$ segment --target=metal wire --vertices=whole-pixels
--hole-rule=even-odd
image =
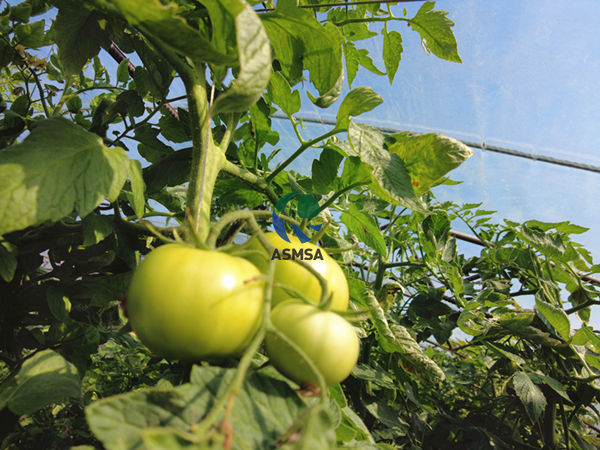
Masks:
[[[421,2],[426,0],[362,0],[364,1],[345,2],[327,3],[304,5],[298,5],[299,8],[314,9],[324,7],[351,6],[367,4],[377,4],[398,3]],[[273,11],[276,8],[263,8],[254,10],[256,13]]]
[[[523,158],[547,163],[596,173],[600,173],[600,166],[591,165],[574,161],[555,158],[549,156],[521,151],[492,145],[488,145],[484,142],[480,143],[458,140],[470,147]],[[318,119],[309,117],[295,116],[295,118],[309,123],[315,123],[327,125],[335,125],[336,121],[324,119]],[[374,127],[383,132],[390,133],[395,133],[406,130],[383,127]],[[287,116],[280,114],[275,114],[270,117],[281,119],[287,119]]]

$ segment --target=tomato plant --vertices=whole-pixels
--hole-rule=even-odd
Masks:
[[[260,326],[262,314],[264,283],[258,280],[259,271],[245,260],[233,257],[220,252],[200,250],[179,244],[166,244],[149,253],[133,275],[128,294],[126,306],[131,326],[143,343],[160,355],[175,359],[197,360],[209,357],[218,358],[233,356],[242,352]]]
[[[452,189],[447,175],[474,153],[466,144],[437,133],[383,132],[361,118],[385,101],[371,86],[357,86],[365,71],[398,84],[405,33],[417,33],[425,50],[449,64],[461,62],[452,19],[432,1],[402,5],[354,2],[342,5],[278,0],[261,4],[239,0],[27,0],[1,3],[0,24],[0,434],[1,448],[187,448],[598,448],[600,343],[591,323],[592,308],[599,303],[599,266],[575,238],[587,229],[568,222],[497,222],[479,205],[437,201],[430,188]],[[315,241],[303,247],[321,251],[325,262],[272,259],[274,210],[290,235],[298,230]],[[307,105],[325,110],[335,121],[314,126],[297,118]],[[241,258],[240,243],[253,239],[255,256],[267,252],[260,270]],[[464,251],[452,226],[468,227],[481,251]],[[306,304],[281,302],[295,292]],[[311,384],[309,399],[296,382]],[[126,304],[132,321],[121,313]]]
[[[302,244],[296,236],[290,236],[290,242],[286,242],[274,232],[265,233],[265,237],[274,248],[280,252],[275,255],[266,251],[258,239],[252,240],[247,248],[249,252],[247,258],[265,273],[269,261],[274,257],[274,282],[278,284],[272,290],[272,301],[274,305],[284,300],[290,296],[289,289],[300,293],[307,299],[318,304],[322,298],[322,289],[318,278],[293,260],[294,255],[318,272],[327,282],[328,289],[327,294],[331,294],[330,307],[335,310],[343,311],[347,309],[349,300],[349,292],[345,274],[337,262],[324,250],[309,242]],[[306,255],[310,255],[307,259],[303,259]]]
[[[311,386],[319,386],[318,378],[309,364],[304,358],[308,358],[323,377],[327,385],[337,384],[347,378],[357,361],[359,350],[359,342],[352,325],[336,313],[329,311],[322,311],[315,307],[295,300],[284,300],[271,311],[271,321],[280,334],[269,333],[265,339],[266,352],[274,365],[285,374],[300,384]],[[298,354],[286,339],[290,341],[302,351],[305,356]]]

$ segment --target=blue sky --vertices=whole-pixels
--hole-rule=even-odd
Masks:
[[[361,69],[352,86],[370,85],[384,98],[384,104],[357,120],[381,126],[421,132],[437,131],[460,139],[508,147],[527,152],[600,165],[598,122],[600,118],[600,90],[596,88],[600,75],[600,40],[597,35],[600,18],[600,2],[551,0],[543,2],[449,0],[437,2],[436,8],[445,9],[456,24],[454,28],[462,64],[444,61],[424,52],[418,34],[401,22],[395,22],[392,28],[402,33],[404,50],[398,72],[392,86],[385,78]],[[600,210],[595,204],[595,194],[600,192],[600,174],[477,150],[475,155],[461,167],[451,174],[452,178],[464,181],[462,185],[438,187],[434,191],[439,199],[461,202],[484,202],[484,209],[497,210],[496,221],[505,218],[521,221],[533,218],[546,221],[569,220],[592,230],[576,237],[600,260]],[[381,38],[359,43],[369,50],[377,66],[383,70]],[[306,102],[300,115],[333,119],[337,108],[321,110]],[[276,124],[282,136],[279,146],[295,145],[292,134],[281,124]],[[406,7],[411,18],[421,3],[407,3],[393,8],[397,16],[402,14],[402,7]],[[308,173],[313,154],[307,156],[295,167],[300,171]],[[316,135],[323,131],[322,126],[307,125],[307,134]]]

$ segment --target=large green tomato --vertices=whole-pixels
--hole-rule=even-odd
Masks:
[[[302,243],[294,236],[290,236],[291,243],[286,242],[274,232],[268,232],[265,236],[274,247],[279,250],[280,256],[284,258],[283,253],[286,249],[290,251],[302,249],[305,255],[308,249],[313,256],[319,251],[324,259],[303,260],[314,268],[328,283],[329,290],[333,293],[331,306],[333,310],[343,311],[347,310],[349,299],[349,289],[345,274],[336,261],[327,254],[325,250],[311,243]],[[317,278],[306,269],[290,259],[276,259],[275,264],[275,271],[274,282],[289,286],[302,294],[308,299],[316,303],[320,301],[322,289]],[[250,254],[245,257],[254,264],[264,273],[272,256],[267,254],[257,238],[253,238],[247,250],[253,250],[255,254]],[[280,287],[274,287],[271,300],[274,305],[290,297],[290,294]]]
[[[331,311],[323,311],[316,307],[293,299],[281,302],[271,312],[271,320],[273,325],[291,341],[301,348],[323,375],[327,385],[335,384],[345,379],[350,373],[358,360],[359,350],[359,341],[353,326],[339,315]],[[272,333],[268,333],[265,342],[265,349],[273,365],[285,375],[302,385],[309,386],[319,385],[317,379],[307,364],[289,344]]]
[[[264,281],[256,280],[248,282],[261,274],[256,267],[246,260],[215,251],[205,251],[181,244],[168,244],[155,249],[146,256],[132,277],[127,300],[127,312],[132,327],[142,342],[155,353],[172,359],[193,360],[208,358],[223,358],[241,353],[259,328],[262,318],[264,291]]]

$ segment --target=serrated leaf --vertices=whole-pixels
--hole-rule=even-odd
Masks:
[[[383,350],[389,353],[398,353],[404,370],[423,378],[430,382],[435,383],[445,380],[445,375],[438,365],[426,355],[419,345],[405,328],[398,324],[389,325],[384,312],[374,295],[369,291],[365,291],[363,294],[367,299],[371,320],[375,327],[377,339]]]
[[[343,212],[340,219],[347,227],[349,232],[357,236],[360,240],[373,249],[382,257],[385,257],[387,252],[385,240],[375,221],[368,215],[358,210],[355,204],[351,204],[348,210]]]
[[[338,110],[336,127],[342,129],[346,129],[349,124],[350,116],[357,116],[373,109],[383,103],[383,98],[372,89],[373,88],[361,86],[353,89],[347,94]]]
[[[91,430],[109,450],[116,449],[128,449],[141,445],[145,432],[166,425],[183,432],[189,432],[191,426],[203,418],[213,403],[216,395],[222,392],[233,378],[234,370],[215,367],[205,367],[195,366],[192,371],[189,383],[169,389],[144,389],[103,399],[93,403],[86,408],[86,417]],[[304,403],[289,385],[264,373],[256,372],[248,375],[241,389],[237,395],[228,421],[234,431],[232,448],[273,448],[278,439],[291,425],[306,407]],[[317,425],[316,430],[323,431]]]
[[[427,53],[431,52],[440,58],[455,62],[462,62],[458,53],[456,40],[452,30],[454,22],[447,17],[448,12],[443,10],[433,10],[436,2],[430,1],[426,1],[421,7],[413,19],[408,20],[413,29],[418,32],[421,38],[423,46]]]
[[[30,414],[42,408],[70,397],[78,398],[80,394],[80,380],[76,368],[59,354],[52,350],[44,350],[37,353],[25,361],[16,376],[9,393],[2,392],[2,400],[14,414]]]
[[[288,82],[280,72],[273,72],[270,79],[269,90],[273,103],[277,104],[286,115],[292,115],[300,110],[301,104],[300,94],[296,89],[293,92]]]
[[[301,81],[303,68],[309,71],[310,80],[321,95],[331,90],[339,80],[342,72],[342,38],[337,28],[331,23],[322,26],[311,12],[298,8],[294,0],[279,0],[275,10],[267,13],[261,14],[261,18],[268,34],[275,56],[292,86]]]
[[[383,31],[383,58],[390,84],[392,84],[400,62],[403,50],[402,43],[402,35],[396,31],[391,31],[389,32]]]
[[[137,217],[140,218],[144,215],[145,203],[145,198],[144,194],[145,188],[145,184],[143,178],[142,170],[140,162],[136,160],[129,160],[129,176],[131,189],[132,193],[131,204]]]
[[[519,371],[515,373],[512,379],[513,386],[517,395],[523,404],[528,415],[532,423],[536,422],[544,411],[547,403],[546,399],[541,389],[533,383],[527,373]]]
[[[551,304],[536,298],[536,310],[543,320],[549,324],[563,340],[568,340],[570,336],[570,323],[565,311]]]
[[[388,136],[387,145],[390,152],[399,156],[402,160],[410,176],[415,194],[420,195],[426,192],[440,180],[450,171],[457,167],[473,155],[473,151],[461,142],[437,133],[421,134],[410,134],[406,132]]]
[[[9,242],[4,240],[0,240],[0,276],[4,281],[8,283],[13,279],[17,266],[17,258],[18,252],[17,247]]]
[[[164,5],[158,0],[95,0],[94,2],[101,7],[106,3],[113,5],[129,23],[139,29],[143,34],[152,38],[174,53],[187,57],[196,58],[208,63],[225,64],[235,62],[235,58],[231,56],[218,51],[200,32],[192,27],[181,17],[177,15],[178,6],[172,3]]]
[[[378,69],[373,62],[372,58],[368,54],[368,49],[358,49],[359,59],[359,64],[361,65],[371,72],[377,75],[385,75],[385,73]]]
[[[55,40],[59,49],[59,56],[63,69],[69,74],[78,74],[88,60],[97,55],[101,48],[108,40],[107,34],[100,26],[98,22],[100,15],[81,6],[79,2],[73,1],[59,3],[59,10],[54,24]]]
[[[574,224],[570,223],[569,221],[555,222],[544,222],[537,220],[529,220],[522,223],[530,228],[538,228],[543,231],[547,231],[551,229],[556,229],[557,232],[568,234],[580,234],[589,231],[589,228],[584,227]]]
[[[561,236],[557,236],[528,226],[523,224],[520,231],[518,234],[523,240],[538,250],[546,255],[554,257],[562,260],[566,250],[564,242]]]
[[[129,160],[122,148],[107,148],[99,137],[64,119],[40,120],[23,142],[7,148],[0,155],[0,235],[51,220],[58,220],[75,210],[82,218],[88,214],[106,198],[112,201],[116,199],[126,179],[129,164]]]
[[[396,155],[387,151],[384,147],[384,136],[379,130],[368,125],[356,124],[351,120],[348,129],[348,138],[353,149],[364,163],[371,167],[372,188],[375,193],[385,200],[395,204],[403,205],[418,211],[423,211],[425,207],[421,200],[416,196],[412,186],[410,176],[402,160]]]
[[[326,147],[321,153],[318,160],[316,158],[312,163],[312,180],[313,188],[316,193],[325,194],[329,192],[337,177],[339,166],[343,158],[341,154],[329,147]]]
[[[257,102],[268,85],[271,72],[271,46],[266,31],[256,12],[244,0],[221,0],[222,4],[234,18],[235,25],[239,64],[240,68],[239,73],[228,89],[216,99],[211,109],[211,115],[223,112],[235,112],[244,111]]]
[[[359,66],[360,56],[358,50],[352,42],[344,42],[343,45],[344,57],[346,65],[346,69],[348,80],[348,84],[350,88],[355,78],[358,71]]]

